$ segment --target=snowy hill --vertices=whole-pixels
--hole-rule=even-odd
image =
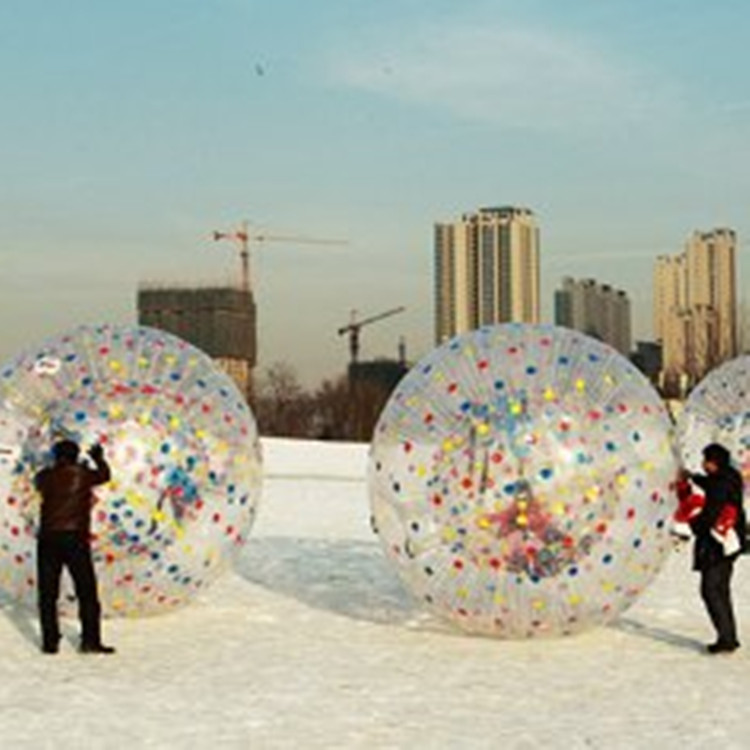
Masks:
[[[401,588],[370,530],[365,474],[367,446],[280,440],[264,440],[264,492],[256,525],[236,567],[187,609],[158,617],[105,622],[105,635],[119,650],[112,658],[76,654],[77,622],[67,621],[62,652],[54,657],[39,654],[36,617],[7,603],[0,618],[2,747],[15,748],[552,748],[743,748],[750,745],[750,650],[710,658],[700,650],[712,636],[685,549],[675,554],[645,597],[612,626],[567,639],[530,642],[506,642],[466,637],[424,614]],[[737,565],[735,588],[740,626],[750,644],[750,557]]]

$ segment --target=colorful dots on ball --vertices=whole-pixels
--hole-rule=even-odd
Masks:
[[[97,502],[92,517],[92,548],[104,614],[129,616],[161,612],[187,603],[225,568],[247,537],[253,522],[261,491],[261,452],[255,421],[239,390],[206,354],[176,337],[152,328],[103,325],[81,327],[21,353],[1,369],[0,386],[0,587],[7,595],[34,607],[36,600],[34,550],[40,500],[33,486],[33,476],[48,461],[50,445],[65,436],[86,447],[101,442],[112,471],[112,481],[95,490]]]
[[[463,335],[434,350],[403,379],[389,401],[377,425],[370,452],[369,486],[372,515],[386,554],[407,586],[431,611],[469,632],[506,638],[565,635],[608,622],[633,603],[658,572],[671,547],[666,522],[673,510],[670,489],[678,464],[671,422],[660,397],[633,364],[608,346],[577,332],[551,326],[509,324],[483,328]]]

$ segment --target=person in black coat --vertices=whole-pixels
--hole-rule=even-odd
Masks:
[[[746,521],[743,503],[743,480],[738,471],[731,466],[731,454],[722,444],[712,443],[703,448],[703,473],[684,473],[684,478],[688,479],[703,491],[705,498],[704,509],[689,523],[695,538],[693,552],[693,568],[701,573],[700,593],[717,634],[717,641],[707,646],[707,651],[712,654],[735,651],[740,646],[732,604],[730,586],[734,563],[742,551],[742,547],[728,550],[715,533],[718,519],[729,509],[734,518],[734,531],[742,546],[745,542]]]
[[[50,654],[57,653],[60,637],[57,607],[63,566],[68,569],[72,578],[78,603],[82,632],[80,649],[82,653],[113,654],[114,648],[102,644],[100,632],[100,606],[90,544],[91,510],[96,500],[92,489],[110,480],[111,473],[101,445],[96,444],[89,451],[94,469],[78,461],[80,449],[77,443],[70,440],[61,440],[53,445],[54,465],[42,469],[35,477],[35,486],[42,498],[40,526],[37,542],[37,578],[39,611],[42,636],[42,652]]]

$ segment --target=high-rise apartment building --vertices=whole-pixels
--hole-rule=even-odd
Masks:
[[[508,322],[539,323],[539,289],[540,285],[539,232],[533,212],[527,208],[502,207],[498,208],[481,208],[477,212],[464,214],[459,222],[437,223],[434,228],[435,294],[435,340],[439,344],[458,334],[489,324]]]
[[[555,292],[555,324],[578,330],[607,343],[625,356],[629,356],[631,349],[631,308],[630,301],[626,293],[607,284],[602,284],[593,279],[577,280],[567,276],[562,282],[562,288]]]
[[[707,232],[694,232],[688,240],[682,253],[671,256],[661,256],[657,258],[654,274],[654,336],[663,345],[663,378],[667,386],[697,382],[712,368],[737,354],[736,233],[730,229],[720,228]]]

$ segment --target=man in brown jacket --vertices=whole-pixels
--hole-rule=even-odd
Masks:
[[[50,654],[58,653],[60,634],[57,608],[63,566],[67,567],[73,581],[79,608],[82,653],[113,653],[114,649],[101,643],[100,606],[90,544],[90,524],[91,510],[95,500],[92,489],[109,481],[111,474],[101,445],[95,444],[88,453],[95,465],[94,469],[78,461],[80,450],[78,444],[70,440],[62,440],[53,445],[54,464],[40,471],[35,478],[35,485],[42,498],[40,528],[37,541],[37,574],[39,611],[42,637],[42,652]]]

